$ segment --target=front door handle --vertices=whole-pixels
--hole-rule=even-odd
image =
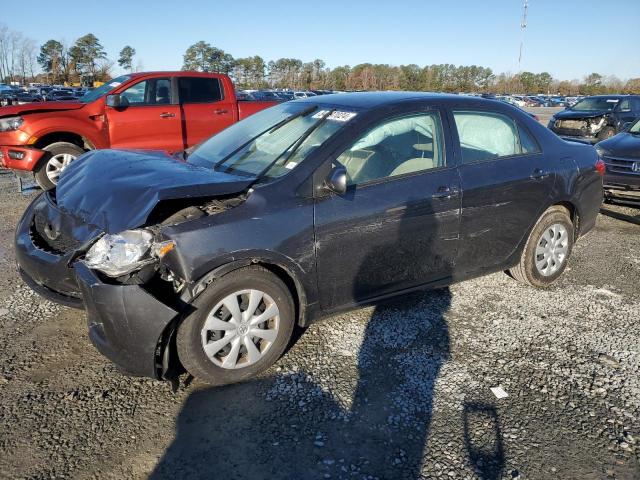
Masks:
[[[456,188],[452,188],[448,186],[440,186],[437,190],[437,192],[432,195],[432,199],[442,199],[440,200],[449,199],[458,196],[459,192]]]
[[[175,115],[174,113],[164,112],[160,114],[161,119],[162,118],[170,118],[175,117]]]
[[[530,176],[531,179],[535,179],[535,180],[547,178],[550,174],[548,171],[543,170],[539,168],[536,168]]]
[[[214,114],[215,114],[219,115],[228,113],[228,110],[224,109],[220,108],[222,109],[218,109],[214,110]]]

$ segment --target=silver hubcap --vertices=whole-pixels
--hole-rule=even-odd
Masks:
[[[203,349],[206,355],[215,365],[227,369],[237,369],[251,365],[259,361],[268,351],[277,337],[280,322],[278,307],[270,296],[260,290],[248,289],[230,294],[217,304],[209,313],[201,331],[201,340]]]
[[[58,154],[50,158],[46,166],[46,174],[48,178],[53,184],[57,184],[59,177],[61,173],[70,163],[76,159],[76,156],[68,153],[64,153],[62,154]]]
[[[538,242],[535,253],[535,264],[539,273],[544,276],[550,276],[557,272],[566,260],[568,251],[569,241],[568,232],[564,225],[557,223],[548,227],[543,233]]]

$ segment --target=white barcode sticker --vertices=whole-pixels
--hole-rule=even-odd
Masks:
[[[350,120],[357,115],[353,112],[338,111],[334,111],[326,118],[329,120],[341,122],[346,122]],[[320,119],[325,117],[329,112],[328,110],[320,110],[311,117],[315,119]]]

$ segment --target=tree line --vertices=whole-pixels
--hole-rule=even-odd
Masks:
[[[446,64],[420,66],[415,64],[397,65],[364,63],[353,66],[345,65],[329,69],[323,60],[318,59],[308,62],[293,58],[282,58],[268,62],[259,56],[236,58],[204,41],[200,41],[188,47],[183,58],[183,70],[196,70],[229,74],[240,88],[289,88],[311,90],[319,89],[338,90],[403,90],[449,92],[508,93],[557,93],[563,95],[591,95],[605,93],[640,93],[640,78],[631,79],[624,82],[616,77],[593,73],[580,80],[555,80],[549,72],[534,73],[525,71],[517,74],[505,73],[495,74],[490,68],[473,65],[469,66]]]
[[[199,41],[187,48],[183,57],[183,70],[207,71],[228,74],[233,78],[239,88],[288,88],[310,90],[401,90],[451,92],[506,93],[555,93],[565,95],[612,93],[640,93],[640,77],[623,81],[614,76],[605,76],[594,72],[580,80],[558,80],[547,72],[494,73],[491,68],[473,65],[436,64],[421,66],[415,64],[398,65],[363,63],[353,66],[346,65],[329,68],[321,58],[308,62],[293,57],[267,61],[258,55],[238,58],[204,41]],[[0,23],[0,81],[25,83],[35,81],[52,84],[88,84],[107,81],[112,77],[115,63],[109,59],[103,46],[94,34],[88,33],[69,45],[62,40],[50,39],[37,48],[34,41]],[[119,52],[117,63],[124,71],[134,71],[133,61],[137,51],[127,44]],[[135,70],[143,69],[139,61]]]

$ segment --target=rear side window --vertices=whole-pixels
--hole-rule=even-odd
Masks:
[[[537,152],[540,150],[532,136],[525,130],[517,126],[513,119],[505,115],[491,112],[469,111],[453,111],[459,138],[463,163],[472,163],[491,160],[498,158]]]
[[[222,100],[222,91],[220,81],[214,78],[192,77],[178,78],[180,99],[181,103],[210,103]]]

